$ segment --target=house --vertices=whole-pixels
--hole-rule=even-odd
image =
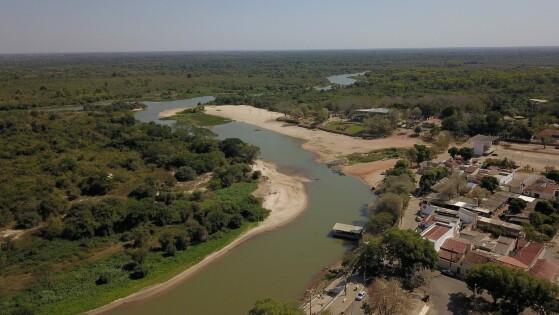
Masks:
[[[470,139],[470,143],[471,142],[473,146],[474,154],[478,156],[487,155],[488,155],[494,151],[493,144],[497,139],[497,137],[491,136],[487,136],[478,134]]]
[[[554,200],[559,200],[559,185],[555,182],[546,178],[542,178],[524,189],[523,194],[531,197],[549,200],[553,201]]]
[[[440,248],[447,239],[457,236],[458,230],[456,225],[452,224],[445,224],[438,222],[436,222],[423,231],[421,234],[422,237],[430,241],[434,244],[435,251],[439,251]]]
[[[461,264],[464,259],[466,254],[471,250],[472,246],[468,241],[462,239],[456,238],[448,238],[441,246],[438,252],[438,267],[449,270],[457,274],[461,274]]]
[[[492,230],[490,229],[497,229],[503,232],[503,235],[518,237],[522,234],[523,228],[522,226],[497,219],[479,216],[477,222],[477,228]]]
[[[497,257],[496,263],[503,265],[510,268],[515,268],[520,269],[526,271],[529,269],[529,266],[527,265],[515,258],[510,256],[502,256],[498,258]]]
[[[549,281],[555,283],[559,274],[559,266],[553,262],[547,259],[538,259],[534,265],[530,268],[529,273],[535,276]]]
[[[530,242],[523,246],[517,250],[517,254],[514,257],[519,261],[531,268],[537,261],[539,259],[544,255],[545,251],[545,247],[542,243],[534,242]]]
[[[495,262],[500,256],[492,253],[476,249],[468,251],[465,256],[462,262],[461,267],[461,274],[464,275],[467,270],[476,265]]]
[[[501,185],[506,185],[510,183],[514,178],[515,174],[515,170],[501,169],[497,167],[492,166],[485,169],[480,169],[475,173],[471,175],[467,176],[468,180],[475,183],[479,184],[484,176],[491,176],[496,178],[500,186]]]
[[[502,236],[499,236],[497,240],[496,241],[496,245],[494,249],[493,250],[494,253],[505,256],[510,254],[516,247],[516,239]]]

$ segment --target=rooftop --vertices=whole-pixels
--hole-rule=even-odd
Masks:
[[[339,231],[347,233],[358,233],[358,234],[362,233],[364,227],[352,225],[339,223],[337,223],[333,226],[332,230],[337,231]]]
[[[539,258],[540,254],[544,249],[544,245],[542,243],[534,242],[530,242],[528,245],[521,248],[516,257],[518,260],[527,265],[532,265],[537,258]]]
[[[529,99],[529,101],[536,103],[547,103],[548,101],[544,99],[537,99],[533,98],[535,99]]]
[[[489,136],[478,134],[470,139],[471,142],[492,142],[498,139],[498,137],[493,136]]]
[[[474,265],[475,264],[481,264],[488,263],[495,260],[497,258],[496,255],[493,255],[487,252],[479,250],[474,250],[467,253],[464,260],[464,264]]]
[[[386,114],[390,112],[390,109],[386,108],[379,107],[379,108],[360,109],[353,110],[355,111],[353,112],[366,113],[377,113]]]
[[[471,245],[470,243],[464,240],[459,239],[455,238],[450,238],[445,241],[441,247],[442,250],[445,250],[450,252],[464,254]]]
[[[507,266],[517,268],[527,270],[529,266],[523,263],[517,259],[513,257],[507,256],[502,256],[498,258],[497,257],[497,261]]]
[[[526,188],[526,190],[527,190],[543,194],[551,194],[551,195],[555,193],[555,191],[559,190],[559,185],[553,182],[538,182],[533,184]]]
[[[438,240],[441,237],[450,230],[450,228],[446,226],[435,224],[432,228],[428,229],[422,236],[427,239],[434,241]]]
[[[522,226],[515,224],[514,224],[497,219],[488,218],[479,216],[481,217],[478,217],[478,222],[482,222],[487,224],[491,224],[496,226],[500,226],[513,230],[521,231],[523,230]]]

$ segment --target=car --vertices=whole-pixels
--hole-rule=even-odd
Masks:
[[[360,291],[357,295],[355,299],[356,301],[360,301],[364,299],[365,295],[365,291]]]

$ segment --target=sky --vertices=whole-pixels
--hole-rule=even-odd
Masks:
[[[259,50],[328,49],[429,48],[446,47],[559,46],[559,0],[297,0],[81,0],[0,0],[0,53],[120,52],[135,51]]]

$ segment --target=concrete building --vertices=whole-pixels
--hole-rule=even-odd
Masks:
[[[471,142],[473,146],[474,154],[478,156],[488,155],[494,151],[493,144],[497,139],[497,137],[491,136],[487,136],[478,134],[470,139],[470,143]]]
[[[552,201],[559,200],[559,185],[553,181],[545,178],[541,178],[529,186],[524,189],[523,194],[531,197],[543,199]]]

